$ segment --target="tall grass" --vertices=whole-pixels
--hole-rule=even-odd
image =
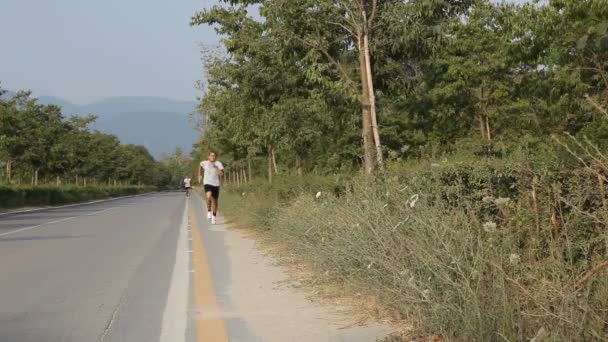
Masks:
[[[420,335],[439,335],[448,340],[461,341],[524,341],[529,339],[559,341],[608,341],[608,239],[605,185],[596,168],[566,168],[549,164],[478,161],[430,163],[393,168],[386,180],[374,182],[353,179],[342,181],[332,177],[293,186],[256,184],[232,191],[232,213],[238,207],[248,224],[261,230],[320,273],[325,274],[355,291],[375,296],[379,302],[413,324]],[[283,198],[272,197],[268,193],[289,193]]]

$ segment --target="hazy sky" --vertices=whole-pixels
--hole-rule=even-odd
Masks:
[[[111,96],[161,96],[177,99],[194,100],[198,93],[194,87],[195,82],[203,78],[199,44],[217,44],[218,38],[212,28],[206,26],[190,27],[188,22],[195,11],[216,4],[217,0],[0,0],[0,30],[2,37],[0,48],[0,81],[3,88],[12,90],[32,89],[35,95],[58,96],[79,104],[85,103]]]
[[[217,44],[218,39],[213,29],[206,27],[189,27],[190,16],[196,11],[214,4],[216,0],[0,0],[0,30],[2,37],[0,48],[0,81],[4,89],[32,89],[36,95],[59,96],[80,104],[111,96],[162,96],[177,99],[194,100],[198,93],[194,87],[196,80],[202,79],[202,65],[200,61],[199,44]]]

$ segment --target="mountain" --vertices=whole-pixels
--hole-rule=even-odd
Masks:
[[[67,116],[79,114],[79,106],[75,105],[68,101],[57,97],[49,96],[38,96],[38,102],[44,104],[53,104],[61,107],[64,115]]]
[[[173,152],[179,146],[184,152],[189,153],[200,133],[192,127],[188,115],[195,110],[197,105],[195,101],[180,101],[157,97],[113,97],[89,104],[80,106],[63,99],[56,97],[40,96],[39,102],[45,104],[55,104],[61,106],[64,116],[93,114],[99,117],[91,128],[107,133],[117,135],[123,143],[143,145],[147,147],[151,154],[157,158],[163,153]]]

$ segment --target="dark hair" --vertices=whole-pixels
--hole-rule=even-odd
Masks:
[[[214,151],[210,151],[208,154],[208,155],[215,154],[217,157],[217,153]]]

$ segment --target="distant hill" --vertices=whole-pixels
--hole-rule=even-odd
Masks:
[[[157,158],[162,154],[174,151],[175,147],[181,147],[185,152],[189,153],[199,134],[193,127],[189,120],[189,114],[196,109],[196,101],[179,101],[157,97],[124,97],[108,98],[97,102],[82,106],[75,105],[63,99],[55,97],[41,96],[38,102],[46,104],[55,104],[61,106],[64,115],[84,115],[93,114],[98,116],[97,122],[93,123],[92,128],[108,133],[117,135],[123,143],[143,145]]]

